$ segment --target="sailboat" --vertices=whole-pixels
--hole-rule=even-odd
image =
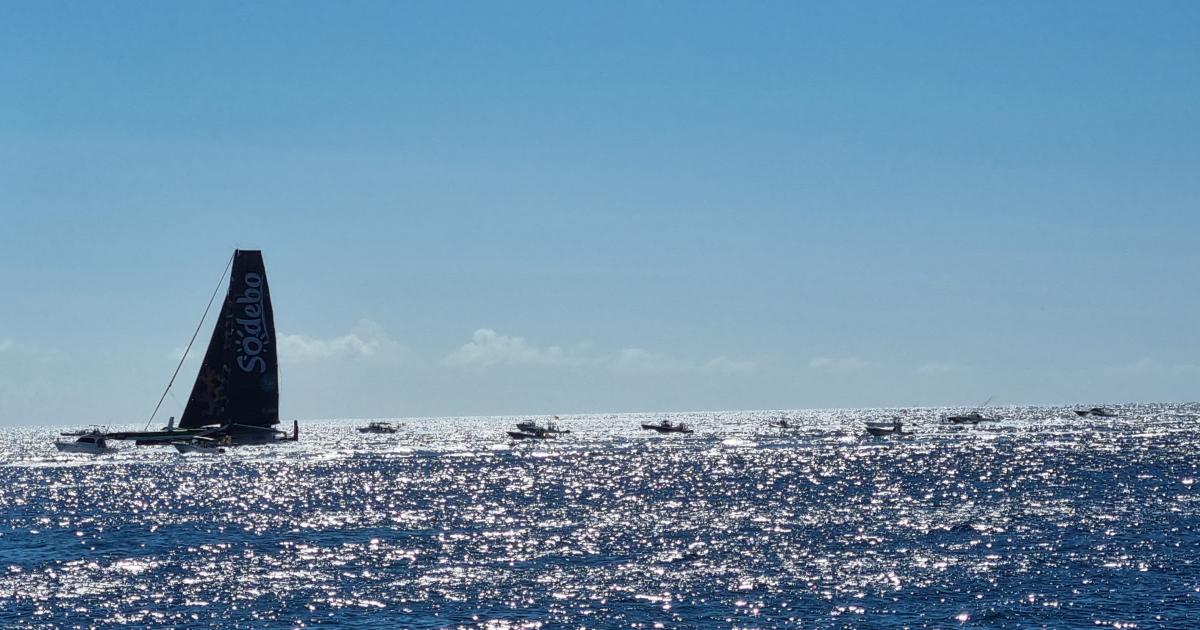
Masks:
[[[291,436],[276,428],[279,423],[279,382],[276,338],[270,294],[261,252],[257,250],[235,250],[231,262],[229,285],[207,349],[178,426],[151,432],[122,432],[107,434],[110,439],[133,439],[138,444],[176,444],[202,451],[208,446],[218,444],[226,446],[271,443],[298,440],[298,423],[294,422]]]

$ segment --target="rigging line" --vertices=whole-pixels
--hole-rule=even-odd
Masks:
[[[229,270],[236,255],[236,249],[234,253],[230,258],[220,277],[212,295],[185,351],[158,403],[147,422],[144,430],[148,430],[163,401],[170,390],[211,308],[213,302],[223,283],[226,274]]]

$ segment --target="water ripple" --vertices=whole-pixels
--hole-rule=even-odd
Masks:
[[[57,454],[49,430],[19,429],[0,434],[0,626],[202,626],[335,625],[355,627],[883,627],[1189,627],[1200,614],[1200,496],[1196,405],[1132,405],[1119,408],[1121,418],[1079,418],[1062,408],[1008,408],[999,424],[963,429],[938,422],[950,409],[909,410],[911,434],[898,439],[862,437],[863,421],[890,416],[889,409],[580,416],[562,419],[574,432],[553,443],[507,443],[502,430],[522,418],[406,418],[406,432],[391,436],[360,435],[347,420],[306,424],[302,443],[235,450],[224,456],[180,456],[163,449],[131,449],[99,458]],[[693,425],[696,434],[659,436],[637,426],[665,418]],[[793,427],[774,429],[767,424],[783,416]]]

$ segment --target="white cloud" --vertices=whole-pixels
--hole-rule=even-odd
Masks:
[[[755,369],[755,362],[721,356],[705,361],[694,362],[636,347],[623,348],[615,354],[597,353],[586,343],[567,348],[556,345],[543,347],[532,344],[522,337],[505,336],[487,328],[476,330],[470,341],[442,359],[444,366],[480,368],[502,365],[578,366],[583,365],[601,366],[616,370],[642,372],[720,372],[725,373],[746,372]]]
[[[456,367],[486,367],[503,364],[508,365],[520,364],[551,365],[578,364],[584,362],[583,358],[565,350],[559,346],[551,346],[543,348],[531,344],[521,337],[512,337],[498,334],[493,330],[484,328],[475,331],[472,340],[442,359],[443,364]]]
[[[945,375],[960,372],[966,369],[962,366],[951,362],[939,361],[934,361],[923,364],[916,369],[917,374],[924,375]]]
[[[723,356],[718,356],[706,362],[703,367],[705,371],[732,373],[749,372],[757,369],[757,364],[753,361],[745,359],[736,359]]]
[[[320,338],[297,334],[278,334],[278,351],[281,362],[300,362],[350,358],[381,358],[394,356],[402,347],[390,338],[379,324],[371,320],[363,319],[358,322],[348,334],[329,338]]]
[[[651,352],[641,348],[624,348],[611,360],[611,364],[618,369],[634,371],[656,372],[683,371],[690,367],[686,362],[664,355]]]
[[[748,372],[755,369],[756,365],[753,361],[719,356],[706,361],[690,361],[663,354],[651,352],[641,348],[625,348],[609,361],[615,368],[632,371],[649,372],[702,372],[733,373]]]
[[[857,357],[832,358],[820,356],[812,359],[809,363],[809,368],[819,370],[830,372],[854,372],[864,370],[872,366],[872,363]]]

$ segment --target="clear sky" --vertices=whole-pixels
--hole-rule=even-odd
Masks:
[[[291,418],[967,404],[995,395],[998,404],[1200,399],[1200,291],[1200,2],[939,2],[570,3],[232,2],[0,2],[0,424],[145,422],[234,247],[263,249],[271,283],[282,357],[282,413]],[[190,360],[164,410],[177,415],[197,369]]]

